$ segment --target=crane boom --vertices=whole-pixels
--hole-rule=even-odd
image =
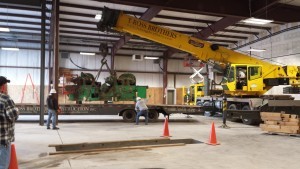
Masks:
[[[224,81],[223,89],[228,91],[235,95],[238,93],[242,95],[261,95],[274,86],[281,85],[291,85],[298,88],[300,84],[299,76],[300,78],[300,68],[297,66],[282,66],[273,64],[226,48],[215,44],[212,44],[203,40],[174,31],[131,16],[123,13],[122,11],[110,9],[105,7],[102,13],[102,18],[97,25],[98,29],[101,31],[109,31],[113,30],[139,36],[143,38],[151,40],[189,53],[198,59],[206,63],[214,62],[227,67],[225,75],[228,78]],[[237,76],[240,69],[244,69],[246,73],[245,82],[239,89],[237,88],[238,78]]]

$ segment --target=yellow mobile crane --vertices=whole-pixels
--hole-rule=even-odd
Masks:
[[[288,87],[284,88],[285,93],[299,93],[300,79],[300,67],[292,65],[285,66],[275,65],[241,53],[239,53],[221,46],[204,41],[197,38],[180,33],[151,23],[125,14],[122,11],[105,8],[102,12],[102,18],[97,25],[99,31],[117,31],[139,36],[189,53],[198,59],[205,63],[212,65],[215,70],[225,73],[221,84],[224,91],[224,96],[227,95],[227,108],[234,111],[229,111],[229,117],[242,119],[245,124],[251,124],[260,120],[259,111],[265,111],[272,106],[281,106],[279,110],[289,110],[294,111],[299,110],[295,106],[300,105],[299,100],[289,101],[278,101],[276,96],[272,96],[271,98],[266,96],[260,97],[274,86],[283,85],[291,85]],[[208,99],[208,105],[218,105],[220,110],[222,98],[218,97]],[[280,99],[290,99],[290,97],[279,96]],[[200,103],[202,98],[198,98]]]

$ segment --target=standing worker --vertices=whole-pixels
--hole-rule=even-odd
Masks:
[[[50,121],[52,116],[52,128],[53,130],[57,130],[60,128],[56,127],[56,121],[57,113],[59,109],[58,105],[58,101],[55,96],[56,92],[56,90],[55,89],[51,89],[48,97],[47,98],[48,115],[47,124],[47,129],[50,129]]]
[[[18,118],[19,115],[19,111],[14,102],[6,92],[7,84],[11,81],[2,76],[0,76],[0,145],[0,169],[6,169],[8,168],[10,163],[11,149],[11,142],[15,141],[14,135],[15,123]],[[4,92],[2,89],[4,89],[5,88]]]
[[[146,116],[145,117],[145,125],[149,124],[148,123],[148,107],[146,105],[145,100],[143,100],[139,97],[136,98],[137,101],[135,106],[135,110],[138,112],[136,118],[136,125],[140,124],[139,123],[139,117],[142,115]]]

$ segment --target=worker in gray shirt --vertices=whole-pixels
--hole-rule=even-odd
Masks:
[[[145,125],[149,124],[148,123],[148,107],[147,107],[145,102],[147,102],[139,97],[137,97],[136,100],[137,101],[136,104],[135,109],[137,112],[136,121],[136,125],[140,124],[139,123],[139,118],[141,115],[145,116]]]

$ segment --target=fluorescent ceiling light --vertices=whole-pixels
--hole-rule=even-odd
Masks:
[[[273,20],[260,19],[252,17],[250,18],[249,18],[245,20],[242,21],[246,23],[256,24],[263,25],[263,24],[267,24],[273,22]]]
[[[265,49],[255,49],[254,48],[247,50],[247,51],[251,52],[249,51],[254,52],[263,52],[267,50]]]
[[[102,14],[96,14],[95,17],[96,18],[94,19],[101,20],[102,16]]]
[[[145,56],[144,59],[151,59],[152,60],[159,59],[159,57],[155,57]]]
[[[19,48],[13,48],[5,47],[1,47],[2,50],[6,50],[15,51],[19,51]]]
[[[0,27],[0,31],[3,32],[10,32],[10,29],[8,28]]]
[[[80,52],[81,55],[95,55],[95,53],[85,52]]]

